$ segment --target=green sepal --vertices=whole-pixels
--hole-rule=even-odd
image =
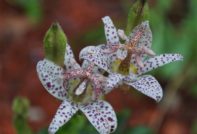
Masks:
[[[149,10],[148,3],[144,0],[137,0],[131,7],[128,14],[128,18],[126,30],[126,34],[129,35],[129,34],[132,30],[132,29],[143,21],[147,20],[149,15]]]
[[[53,62],[58,65],[63,66],[64,64],[65,49],[66,49],[67,40],[66,36],[61,27],[58,23],[55,23],[51,25],[51,26],[45,35],[44,40],[44,44],[45,58]]]

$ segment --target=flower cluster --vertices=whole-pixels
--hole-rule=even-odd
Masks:
[[[117,30],[109,16],[107,16],[102,19],[104,24],[105,34],[108,43],[95,46],[89,46],[81,50],[79,57],[83,62],[81,66],[76,62],[70,45],[67,42],[64,57],[64,66],[59,66],[52,61],[46,58],[38,62],[37,67],[38,76],[42,84],[49,93],[58,99],[63,101],[56,113],[49,127],[49,133],[53,134],[57,132],[59,128],[69,121],[72,116],[79,110],[83,112],[100,134],[108,134],[114,132],[117,126],[117,120],[116,115],[111,105],[102,99],[102,96],[108,93],[120,85],[124,83],[135,88],[137,90],[159,102],[163,95],[161,86],[153,76],[149,75],[142,75],[145,73],[168,63],[175,61],[182,60],[182,56],[178,54],[163,54],[158,56],[151,50],[152,36],[148,21],[143,22],[134,28],[130,35],[126,36],[123,30]],[[108,72],[108,76],[104,75],[104,72]],[[125,43],[121,43],[120,39],[124,42]]]

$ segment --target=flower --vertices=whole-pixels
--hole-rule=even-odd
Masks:
[[[151,50],[152,38],[152,33],[150,29],[148,21],[143,22],[139,25],[135,27],[128,38],[121,29],[117,31],[110,17],[107,16],[102,19],[104,23],[105,34],[107,41],[107,45],[89,46],[81,50],[80,54],[80,58],[87,60],[94,63],[101,68],[108,72],[112,76],[107,80],[114,81],[112,85],[112,83],[104,85],[107,92],[111,91],[111,86],[118,86],[124,83],[133,87],[144,94],[156,100],[156,101],[160,101],[163,95],[161,86],[158,82],[153,76],[149,75],[141,75],[148,72],[154,69],[174,61],[178,61],[184,58],[179,54],[162,54],[158,56],[153,56],[156,54]],[[119,36],[124,40],[126,40],[124,45],[120,43]],[[112,63],[120,60],[119,65],[115,64]],[[118,71],[114,71],[114,67],[117,68],[118,65]]]
[[[117,58],[124,60],[124,59],[130,61],[131,59],[137,63],[140,67],[143,67],[142,58],[145,54],[152,56],[156,55],[155,54],[150,48],[152,43],[152,33],[149,26],[149,22],[147,21],[143,22],[139,25],[135,27],[129,37],[126,36],[123,30],[120,30],[120,28],[117,32],[114,26],[113,25],[113,21],[112,23],[111,19],[107,16],[102,19],[105,26],[105,31],[106,37],[108,41],[107,42],[107,48],[104,50],[102,50],[106,53],[112,53],[117,52]],[[108,37],[107,36],[110,36],[110,33],[112,34],[111,36],[115,38],[116,39],[116,43],[112,42],[110,42],[110,38]],[[121,44],[119,40],[118,36],[118,34],[120,38],[125,41],[125,44]],[[111,31],[112,31],[114,32],[110,32]]]
[[[53,134],[57,132],[59,128],[69,121],[72,116],[79,110],[83,112],[91,123],[96,128],[99,133],[104,134],[108,134],[116,130],[117,124],[117,120],[116,115],[111,105],[105,101],[101,100],[97,97],[93,97],[94,95],[94,90],[97,91],[97,90],[102,91],[103,83],[102,79],[105,78],[101,76],[96,67],[95,67],[87,61],[84,61],[82,67],[75,61],[73,53],[69,45],[67,43],[66,47],[66,51],[64,61],[65,68],[58,65],[47,59],[42,60],[38,62],[37,67],[37,72],[40,80],[42,84],[48,92],[56,98],[63,101],[59,107],[49,127],[49,134]]]

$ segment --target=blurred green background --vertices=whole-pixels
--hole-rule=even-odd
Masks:
[[[126,29],[128,13],[135,0],[56,0],[1,0],[0,3],[0,96],[0,134],[30,133],[41,134],[47,134],[47,128],[60,103],[60,102],[48,94],[42,86],[38,79],[35,68],[37,62],[44,57],[44,53],[42,41],[47,30],[53,22],[59,22],[64,30],[73,49],[77,60],[80,49],[88,45],[97,45],[105,42],[104,30],[101,18],[106,15],[110,16],[118,28]],[[160,103],[156,103],[147,97],[130,88],[126,91],[121,89],[128,89],[128,87],[124,86],[120,87],[109,94],[106,98],[112,105],[117,113],[118,117],[118,127],[115,134],[152,134],[156,133],[167,134],[197,134],[197,86],[196,82],[197,78],[197,59],[196,61],[197,53],[197,7],[197,0],[148,0],[149,10],[149,19],[153,35],[153,49],[157,54],[164,53],[181,53],[184,57],[184,61],[170,64],[160,68],[151,72],[158,80],[163,88],[164,92],[164,98]],[[82,114],[74,116],[65,126],[63,126],[57,134],[96,134],[97,132]]]

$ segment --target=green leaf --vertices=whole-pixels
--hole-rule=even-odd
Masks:
[[[61,27],[58,23],[54,23],[54,25],[53,23],[47,32],[44,38],[44,46],[45,54],[45,58],[53,62],[58,65],[63,66],[64,64],[65,49],[66,49],[67,40],[66,36],[63,31]]]
[[[133,28],[143,21],[148,19],[149,11],[148,3],[144,0],[137,0],[132,6],[129,11],[128,15],[128,19],[127,23],[126,32],[127,35],[130,33]]]

